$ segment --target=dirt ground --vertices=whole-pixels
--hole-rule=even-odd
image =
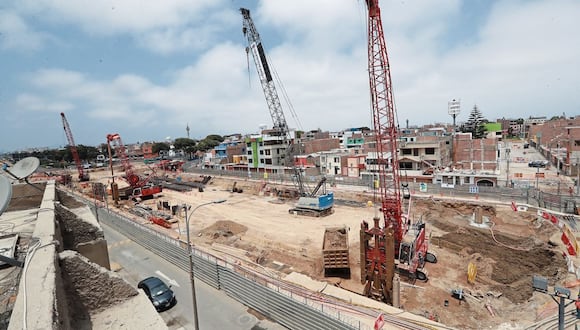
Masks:
[[[559,239],[559,229],[550,223],[538,221],[536,212],[514,212],[509,205],[494,205],[482,201],[462,202],[424,198],[414,198],[411,219],[416,220],[420,217],[426,222],[430,245],[429,250],[438,256],[438,264],[427,264],[428,282],[403,282],[401,296],[402,309],[428,317],[449,326],[464,329],[494,328],[503,327],[520,328],[557,312],[557,306],[548,295],[533,293],[531,285],[532,274],[539,274],[559,283],[570,279],[562,253],[564,249]],[[367,203],[372,200],[372,194],[359,190],[334,189],[336,199],[349,201],[336,203],[335,212],[327,217],[315,218],[297,216],[288,213],[293,201],[282,201],[269,193],[274,187],[273,183],[237,180],[237,187],[243,189],[243,193],[232,193],[233,179],[213,178],[202,192],[196,191],[181,193],[165,189],[160,197],[143,203],[154,207],[158,200],[169,201],[172,205],[184,203],[194,206],[218,199],[228,199],[224,204],[209,205],[198,209],[191,217],[191,231],[195,244],[210,248],[231,258],[256,263],[267,269],[282,273],[299,272],[318,280],[324,280],[351,291],[361,293],[359,235],[361,220],[370,221],[378,212],[375,207],[369,207]],[[342,226],[348,227],[351,274],[350,278],[331,277],[325,279],[322,263],[322,249],[324,228]],[[478,206],[489,227],[481,228],[471,225]],[[184,234],[184,222],[182,217],[177,216],[181,221],[167,233],[177,237]],[[467,283],[467,271],[470,261],[477,269],[475,284]],[[462,289],[467,298],[461,301],[453,298],[450,292],[454,289]],[[183,181],[192,180],[193,176],[181,175]]]

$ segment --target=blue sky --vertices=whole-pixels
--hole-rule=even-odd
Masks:
[[[175,0],[157,1],[22,0],[1,2],[0,7],[0,58],[2,77],[0,84],[0,152],[39,147],[59,147],[67,144],[59,112],[65,112],[77,144],[94,145],[103,144],[108,133],[119,133],[125,143],[162,140],[187,136],[186,125],[190,126],[190,138],[199,139],[211,134],[258,133],[260,125],[272,125],[252,59],[247,61],[239,7],[249,8],[269,57],[282,82],[299,121],[295,121],[287,104],[282,104],[290,126],[304,129],[340,130],[350,127],[371,126],[366,51],[366,6],[364,0],[294,0],[258,1],[214,0]],[[391,66],[396,107],[399,124],[421,125],[438,122],[453,122],[447,111],[448,100],[461,99],[462,109],[457,122],[466,120],[475,103],[486,118],[573,115],[580,115],[580,22],[580,2],[572,0],[500,1],[468,0],[383,1],[380,5]]]

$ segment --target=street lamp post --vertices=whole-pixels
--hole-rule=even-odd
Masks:
[[[509,179],[509,174],[510,156],[510,150],[509,146],[505,149],[506,157],[507,166],[506,171],[506,187],[508,187],[510,182]]]
[[[212,204],[217,204],[222,203],[226,201],[225,199],[222,199],[201,204],[194,208],[188,215],[187,210],[188,212],[189,207],[184,204],[186,225],[187,235],[186,233],[187,241],[187,245],[188,249],[190,281],[191,285],[193,306],[194,318],[194,322],[195,330],[199,330],[198,314],[197,309],[197,303],[195,287],[195,283],[194,270],[192,245],[190,239],[190,233],[189,220],[192,214],[200,207]]]
[[[534,292],[535,291],[541,292],[550,295],[554,301],[558,304],[558,330],[564,330],[565,326],[564,313],[565,315],[565,307],[576,301],[577,300],[572,299],[570,290],[566,288],[556,286],[554,289],[554,293],[548,293],[548,280],[541,276],[533,275],[532,284]],[[567,305],[566,300],[572,300]]]

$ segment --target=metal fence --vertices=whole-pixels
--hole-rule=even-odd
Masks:
[[[456,185],[451,188],[445,187],[439,184],[411,182],[408,183],[409,189],[412,193],[446,197],[477,198],[519,203],[543,208],[564,213],[575,214],[580,206],[580,196],[571,191],[572,187],[563,186],[559,181],[544,180],[543,188],[537,188],[534,180],[530,181],[521,180],[516,182],[510,187],[499,185],[493,187],[479,186],[475,189],[469,185]],[[203,175],[220,176],[263,181],[274,184],[293,184],[292,175],[276,174],[268,173],[266,178],[263,173],[210,169],[203,169],[199,167],[187,167],[186,172]],[[336,176],[327,177],[327,182],[330,187],[340,185],[357,187],[371,191],[374,184],[370,177],[359,178]],[[321,176],[307,176],[303,179],[308,184],[314,185],[321,180]]]
[[[320,295],[312,296],[312,292],[307,291],[302,288],[274,279],[237,264],[226,261],[194,248],[193,253],[195,276],[214,288],[222,290],[231,297],[256,310],[278,323],[291,329],[370,329],[369,323],[361,322],[361,319],[371,320],[378,313],[368,309],[354,308],[342,303]],[[111,209],[97,208],[95,215],[99,221],[104,223],[123,234],[147,249],[157,254],[185,271],[189,271],[188,257],[185,243],[176,240],[135,221],[127,218]],[[418,327],[410,323],[411,328]]]

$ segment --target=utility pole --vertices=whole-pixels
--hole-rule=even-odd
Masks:
[[[577,156],[576,167],[577,174],[576,185],[576,194],[577,196],[580,195],[580,158],[578,157]]]
[[[507,164],[506,173],[506,187],[510,186],[509,185],[509,174],[510,156],[510,150],[509,145],[505,150]]]

